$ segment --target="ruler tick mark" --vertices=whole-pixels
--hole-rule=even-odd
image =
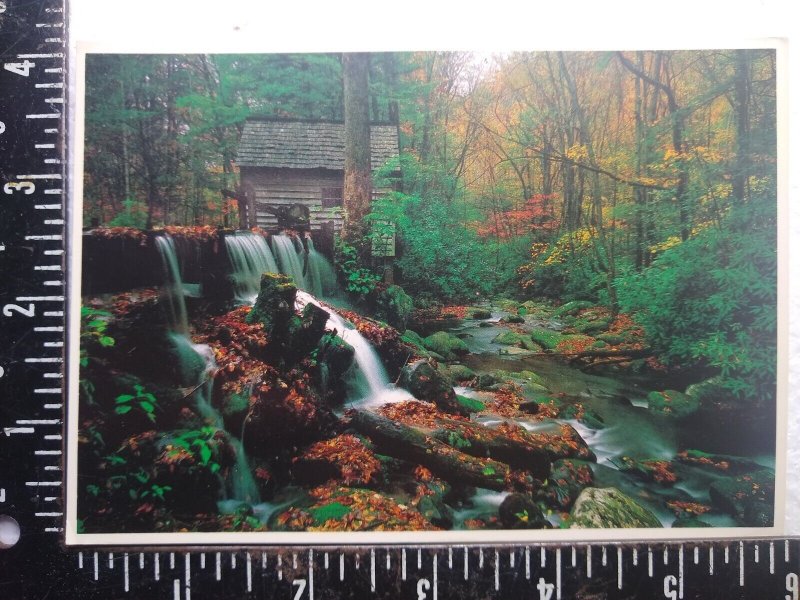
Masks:
[[[546,565],[546,551],[544,546],[543,545],[540,549],[540,565],[543,569]]]
[[[184,593],[186,600],[190,600],[191,596],[191,556],[188,552],[184,556]],[[249,587],[247,591],[250,591]]]
[[[530,562],[530,548],[526,546],[525,551],[525,576],[528,581],[531,575]]]
[[[376,588],[376,574],[375,555],[375,551],[373,548],[370,553],[370,571],[371,591],[374,592]]]
[[[463,551],[464,557],[463,556],[464,561],[464,578],[465,582],[468,578],[469,570],[469,551],[467,546],[464,547],[464,553]]]
[[[217,581],[221,581],[221,553],[217,552],[215,556],[215,573],[216,579]]]
[[[124,573],[124,591],[129,592],[129,553],[124,553],[123,563]]]
[[[494,564],[494,581],[495,591],[499,591],[500,587],[499,568],[500,559],[499,558],[499,552],[495,549]]]
[[[713,546],[709,548],[709,555],[708,559],[709,563],[709,575],[713,576],[714,572],[714,551]]]
[[[743,541],[739,541],[739,586],[742,587],[744,586],[744,546]]]
[[[775,553],[774,542],[770,542],[769,547],[769,570],[770,574],[774,574],[775,566]]]
[[[344,553],[341,553],[339,557],[339,580],[344,582],[345,572],[345,558]],[[406,577],[405,566],[405,553],[403,556],[404,560],[403,561],[403,581]]]
[[[648,577],[652,578],[653,576],[653,555],[652,550],[649,546],[647,550],[648,560]]]
[[[618,545],[617,550],[617,586],[620,591],[623,587],[623,556],[622,547]]]
[[[157,552],[154,556],[154,577],[155,581],[159,581],[160,579],[160,556]]]
[[[587,545],[586,550],[586,572],[587,578],[591,579],[592,575],[592,547]]]
[[[93,558],[94,576],[94,580],[97,581],[99,580],[99,557],[98,552],[95,552]]]

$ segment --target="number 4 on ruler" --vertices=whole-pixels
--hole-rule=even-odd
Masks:
[[[555,584],[547,583],[544,578],[539,578],[539,580],[536,587],[539,592],[539,600],[552,600]]]

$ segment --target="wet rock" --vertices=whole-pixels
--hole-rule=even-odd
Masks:
[[[597,412],[581,403],[567,404],[559,409],[558,416],[564,419],[574,419],[588,427],[596,430],[605,428],[605,423],[603,419]]]
[[[685,517],[683,518],[679,518],[674,521],[671,526],[673,528],[707,528],[713,526],[703,521],[697,517]]]
[[[490,328],[494,326],[494,324],[493,323],[485,322],[485,321],[478,324],[478,327],[483,328]]]
[[[275,273],[262,273],[259,293],[252,309],[245,318],[248,323],[260,322],[271,336],[275,330],[284,329],[289,320],[295,316],[295,309],[296,287],[289,276]]]
[[[504,345],[515,346],[532,351],[539,351],[542,349],[540,345],[533,341],[529,336],[512,331],[504,331],[496,336],[492,341],[494,343]]]
[[[654,459],[644,460],[635,459],[627,456],[620,456],[610,461],[622,472],[629,473],[643,480],[667,486],[673,484],[679,480],[679,476],[675,473],[673,465],[670,461]]]
[[[773,471],[768,469],[761,470],[731,478],[723,478],[712,483],[709,489],[709,494],[713,505],[736,518],[739,523],[743,526],[761,527],[772,524],[774,518],[772,507],[774,503],[775,481],[775,475]]]
[[[414,307],[412,298],[398,285],[390,285],[382,291],[377,293],[375,317],[386,322],[393,327],[401,331],[405,330]]]
[[[687,395],[675,390],[666,390],[661,392],[657,391],[650,392],[647,397],[649,410],[656,413],[660,413],[678,418],[682,418],[690,416],[696,412],[700,407],[700,403],[696,398]]]
[[[500,506],[498,511],[500,522],[505,529],[547,529],[552,528],[550,524],[545,518],[540,507],[530,496],[518,493],[510,493],[503,501]]]
[[[536,497],[555,509],[561,511],[567,510],[574,504],[582,490],[594,484],[593,471],[587,462],[571,459],[560,459],[553,463],[551,473],[547,479],[547,484],[537,491]]]
[[[448,366],[446,371],[452,382],[457,383],[467,382],[473,380],[476,376],[475,372],[467,366],[458,364],[454,364]]]
[[[337,335],[327,331],[321,338],[318,345],[317,360],[319,372],[320,387],[321,391],[328,401],[333,404],[338,404],[344,401],[346,397],[346,383],[343,376],[353,363],[354,351],[353,347]]]
[[[527,401],[520,403],[518,407],[521,412],[529,414],[537,414],[539,411],[539,403],[535,401],[531,400],[532,401]]]
[[[617,334],[605,333],[597,336],[598,341],[602,341],[609,345],[615,346],[621,344],[625,342],[625,338],[621,335]]]
[[[516,324],[520,324],[525,323],[524,317],[517,315],[507,315],[500,319],[500,323]]]
[[[575,315],[581,310],[591,308],[593,304],[587,301],[575,300],[576,301],[571,301],[564,304],[555,310],[551,315],[556,318],[566,315]]]
[[[425,348],[442,356],[446,360],[455,360],[458,356],[462,356],[469,353],[468,348],[464,342],[454,335],[443,331],[439,331],[423,339],[423,343]]]
[[[293,448],[300,447],[327,436],[336,429],[338,421],[310,384],[309,375],[294,371],[289,383],[281,379],[266,381],[255,387],[250,412],[245,424],[243,442],[248,454],[269,459],[293,453]]]
[[[587,488],[582,491],[575,503],[571,512],[571,528],[659,528],[663,526],[652,512],[615,488]]]
[[[435,494],[422,496],[417,504],[417,509],[424,518],[435,526],[445,529],[452,529],[454,518],[453,510],[443,501],[443,494]]]
[[[443,411],[466,416],[470,415],[470,410],[460,403],[451,384],[432,364],[425,360],[420,360],[409,364],[401,369],[398,385],[408,390],[416,398],[434,403]]]
[[[484,320],[492,318],[492,313],[488,310],[480,310],[476,310],[471,313],[471,318],[477,320]]]
[[[688,449],[679,453],[675,459],[679,462],[701,468],[709,471],[731,475],[738,475],[760,470],[762,466],[755,462],[745,458],[721,454],[712,454],[693,449]]]
[[[482,373],[477,376],[476,384],[476,388],[482,390],[487,390],[500,383],[496,377],[491,374],[487,373]]]

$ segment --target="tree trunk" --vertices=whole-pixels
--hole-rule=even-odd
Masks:
[[[750,93],[750,58],[749,51],[745,49],[735,50],[734,77],[734,93],[736,136],[736,150],[735,163],[732,181],[732,195],[735,202],[742,202],[746,199],[747,191],[747,184],[749,173],[749,115]]]
[[[369,438],[385,454],[425,466],[445,481],[495,490],[505,490],[510,472],[509,465],[489,459],[479,459],[468,455],[416,429],[369,411],[359,411],[353,416],[352,424],[355,429]]]
[[[369,53],[348,53],[343,56],[345,154],[343,195],[344,223],[342,233],[343,239],[356,247],[363,259],[368,247],[365,238],[367,231],[365,219],[370,210],[372,189],[370,155],[370,135],[368,79]]]

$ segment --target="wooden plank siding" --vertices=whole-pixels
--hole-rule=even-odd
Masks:
[[[340,230],[343,222],[342,209],[322,207],[322,188],[341,188],[343,184],[343,171],[323,169],[289,169],[258,167],[242,167],[241,172],[242,187],[246,192],[250,214],[255,216],[250,219],[250,227],[256,226],[266,229],[277,227],[277,218],[264,209],[266,205],[281,206],[299,203],[309,207],[311,230],[320,230],[325,223],[332,221],[336,231]],[[381,197],[388,190],[373,190],[373,198]]]

